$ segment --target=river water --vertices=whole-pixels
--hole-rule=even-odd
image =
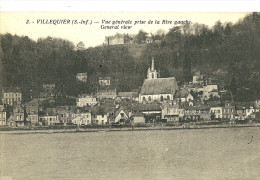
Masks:
[[[70,133],[42,134],[0,134],[0,151],[1,155],[0,168],[0,179],[4,177],[8,179],[89,179],[202,179],[260,179],[260,127],[252,127],[250,128],[198,129],[168,130],[103,132]]]

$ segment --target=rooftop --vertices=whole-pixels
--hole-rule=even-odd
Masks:
[[[99,77],[99,80],[111,80],[111,77]]]
[[[175,77],[168,77],[170,78],[166,78],[150,79],[145,79],[145,80],[142,87],[141,92],[142,95],[146,95],[161,94],[175,94],[175,93],[178,88],[177,83]]]
[[[120,97],[138,97],[139,96],[138,92],[119,92],[118,95]]]

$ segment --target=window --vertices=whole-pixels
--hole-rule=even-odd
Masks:
[[[151,101],[151,97],[149,95],[148,100]]]
[[[143,97],[143,101],[147,100],[145,99],[147,98]]]
[[[162,97],[161,95],[160,100],[163,101],[163,96]]]
[[[152,72],[152,79],[154,79],[154,74]]]
[[[170,100],[170,97],[171,96],[167,95],[167,100]]]

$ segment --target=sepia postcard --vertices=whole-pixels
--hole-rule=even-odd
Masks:
[[[58,180],[65,179],[132,179],[260,179],[260,12],[100,12],[70,12],[6,11],[0,13],[0,169],[0,180],[54,179]]]

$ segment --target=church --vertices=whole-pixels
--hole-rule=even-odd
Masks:
[[[145,79],[141,89],[141,93],[139,95],[139,101],[140,103],[145,102],[164,101],[174,100],[173,99],[175,94],[178,89],[177,81],[176,81],[175,77],[161,78],[160,77],[159,72],[156,71],[154,63],[154,57],[152,58],[152,62],[151,69],[149,66],[147,73],[147,79]]]

